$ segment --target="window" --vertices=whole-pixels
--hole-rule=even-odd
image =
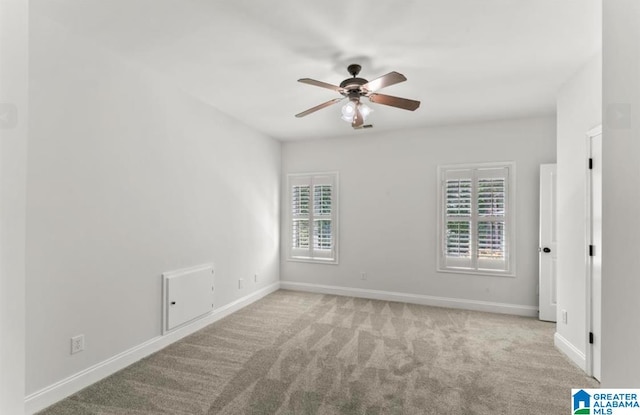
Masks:
[[[440,219],[438,269],[443,271],[501,275],[514,275],[515,268],[514,191],[515,163],[488,163],[472,165],[440,166],[438,174],[441,190],[439,199]]]
[[[337,263],[337,173],[320,173],[316,174],[294,174],[288,176],[290,232],[289,256],[290,260]]]

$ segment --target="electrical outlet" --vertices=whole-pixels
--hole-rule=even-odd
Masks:
[[[71,338],[71,354],[74,354],[83,351],[85,347],[85,344],[84,335],[78,335]]]
[[[563,323],[567,324],[568,320],[567,311],[565,310],[561,310],[562,320]]]
[[[243,289],[244,287],[244,279],[239,279],[238,287],[239,289]]]
[[[361,280],[367,280],[367,274],[365,272],[361,272]]]
[[[258,274],[254,274],[254,282],[257,283],[258,281]]]

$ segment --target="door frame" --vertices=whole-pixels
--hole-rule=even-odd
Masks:
[[[589,342],[589,333],[593,331],[593,286],[592,263],[592,259],[587,253],[586,270],[586,309],[586,315],[585,352],[586,374],[593,377],[593,364],[594,354],[593,350],[594,346]],[[586,212],[587,220],[585,221],[587,246],[585,248],[585,252],[587,252],[588,247],[592,242],[593,233],[592,228],[592,176],[587,162],[585,165],[585,171],[587,187],[586,188]],[[588,158],[592,158],[591,140],[595,137],[602,134],[602,126],[601,124],[587,131],[586,136],[586,144],[588,151]],[[601,246],[595,248],[601,250]]]

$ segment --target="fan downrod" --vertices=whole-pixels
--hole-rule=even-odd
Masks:
[[[347,69],[348,71],[354,78],[357,77],[357,76],[361,70],[361,65],[357,64],[350,64]]]

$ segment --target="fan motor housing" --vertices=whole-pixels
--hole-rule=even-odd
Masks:
[[[340,87],[346,90],[347,96],[351,92],[361,92],[361,86],[367,84],[368,80],[361,78],[353,77],[355,78],[350,78],[346,79],[340,83]]]

